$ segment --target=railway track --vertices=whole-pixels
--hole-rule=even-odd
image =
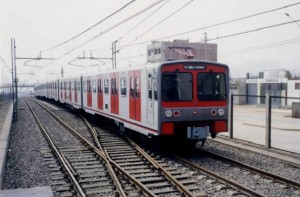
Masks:
[[[270,196],[270,193],[265,192],[242,183],[241,185],[239,180],[235,180],[231,177],[221,173],[216,170],[207,168],[183,158],[177,157],[172,159],[150,152],[146,152],[130,139],[121,137],[114,132],[111,132],[101,129],[96,130],[82,117],[85,126],[77,120],[78,124],[72,127],[78,127],[83,139],[84,144],[88,144],[88,148],[81,146],[67,147],[60,149],[67,161],[72,165],[77,162],[76,159],[80,158],[82,162],[89,162],[83,166],[95,165],[93,159],[87,154],[90,149],[94,149],[109,163],[121,185],[120,188],[128,188],[124,190],[124,195],[137,196],[143,195],[148,196],[240,196]],[[300,193],[294,192],[299,189],[298,185],[292,181],[288,183],[283,179],[279,180],[270,178],[271,174],[267,175],[258,175],[259,172],[255,172],[255,179],[262,179],[264,184],[274,184],[275,192],[276,196],[281,196],[281,194],[291,194],[295,196]],[[229,159],[226,164],[220,163],[220,165],[226,167],[228,172],[236,171],[237,163],[231,165],[235,166],[232,171]],[[252,175],[254,172],[244,165],[241,173]],[[89,182],[85,188],[93,188],[95,193],[89,193],[86,195],[94,194],[98,191]],[[211,157],[219,158],[222,161],[226,160],[219,155],[214,155],[207,153]],[[293,191],[288,193],[279,191],[288,189]],[[87,181],[95,181],[92,179],[87,179]],[[111,189],[117,188],[112,185]],[[64,123],[66,127],[71,127]],[[74,169],[75,173],[79,169]],[[78,174],[74,176],[78,179]],[[64,114],[60,116],[66,117]]]
[[[60,133],[64,133],[65,136],[69,131],[61,130],[58,132],[51,131],[49,127],[38,117],[45,112],[37,108],[33,109],[28,102],[26,102],[49,144],[50,150],[43,150],[46,162],[49,166],[51,173],[51,186],[54,191],[54,195],[63,196],[92,196],[96,195],[101,196],[126,196],[125,192],[136,193],[140,193],[135,187],[127,187],[125,191],[119,182],[121,179],[126,185],[126,179],[115,174],[109,162],[101,152],[96,149],[93,150],[93,145],[85,140],[80,141],[78,132],[75,139],[71,134],[67,137],[69,142],[70,143],[58,143],[57,139],[64,136],[59,136]],[[48,116],[47,122],[53,124],[55,121]],[[75,147],[71,145],[75,143]],[[35,111],[39,113],[38,116]],[[52,140],[54,137],[56,141]]]
[[[95,154],[108,162],[105,163],[111,166],[115,173],[123,177],[126,177],[125,181],[120,181],[123,185],[119,184],[120,188],[134,185],[134,188],[137,188],[137,192],[127,191],[123,190],[123,195],[138,196],[142,193],[146,196],[205,196],[205,193],[201,192],[197,186],[191,187],[192,182],[183,183],[177,180],[184,178],[184,176],[176,172],[176,169],[166,168],[161,166],[156,162],[140,148],[135,145],[132,141],[124,139],[114,133],[101,130],[97,132],[93,132],[92,136],[100,139],[98,144],[96,139],[93,139],[94,143],[93,144],[87,140],[58,117],[44,107],[44,109],[49,113],[65,127],[84,143],[86,147],[80,146],[60,148],[60,152],[64,153],[64,157],[72,170],[73,167],[74,174],[77,179],[79,186],[81,183],[81,188],[89,190],[84,192],[85,195],[91,195],[100,190],[96,190],[90,182],[95,180],[93,179],[87,179],[87,185],[82,185],[82,181],[78,181],[79,179],[97,175],[95,175],[95,171],[86,174],[89,175],[78,174],[78,169],[75,167],[73,159],[77,162],[88,162],[82,165],[85,167],[94,164],[95,158],[86,156],[86,154]],[[127,179],[129,184],[124,183]],[[100,147],[94,147],[95,144]],[[111,178],[115,181],[110,182],[119,182]],[[188,184],[189,188],[186,187]]]
[[[165,159],[158,161],[163,165],[171,165],[177,168],[178,171],[185,171],[187,175],[188,173],[199,180],[198,187],[205,186],[206,188],[206,192],[208,196],[220,196],[226,194],[230,196],[281,196],[300,196],[300,191],[299,182],[284,178],[241,163],[224,158],[219,155],[211,155],[211,157],[216,157],[219,159],[207,163],[207,155],[204,156],[205,160],[201,163],[197,162],[197,158],[203,157],[203,154],[190,155],[186,158],[178,156],[170,155],[163,153],[164,154],[160,157]],[[209,167],[212,163],[216,163],[217,166],[220,166],[220,169],[213,169]],[[148,154],[157,156],[158,154],[148,149]],[[249,177],[244,181],[235,178],[240,177],[244,177]],[[226,160],[226,163],[222,162]],[[256,184],[254,186],[250,184]]]

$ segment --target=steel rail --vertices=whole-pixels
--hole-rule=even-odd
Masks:
[[[72,169],[69,168],[68,163],[67,163],[62,155],[55,145],[53,141],[45,128],[42,124],[37,116],[29,104],[26,100],[24,100],[31,112],[38,125],[51,147],[54,151],[55,154],[59,160],[61,164],[66,171],[73,184],[75,187],[75,189],[81,197],[85,197],[86,196],[79,184],[72,172]]]
[[[215,157],[220,158],[224,160],[235,164],[236,165],[240,166],[249,170],[253,171],[257,173],[259,173],[266,177],[277,181],[284,184],[288,184],[296,188],[296,189],[300,189],[300,183],[283,177],[278,175],[273,174],[271,173],[257,168],[240,162],[232,159],[228,157],[219,155],[220,154],[215,153],[205,150],[200,150],[202,151],[205,153],[206,153]]]
[[[147,195],[151,196],[155,196],[155,194],[153,193],[146,187],[142,184],[135,178],[128,173],[123,169],[116,163],[112,160],[108,153],[102,146],[97,137],[97,133],[94,127],[92,127],[88,121],[82,116],[81,117],[86,125],[90,131],[90,132],[95,134],[91,136],[93,136],[95,143],[96,141],[99,143],[96,143],[99,148],[105,155],[109,162],[111,162],[117,169],[128,177],[130,177],[131,181],[138,185]]]
[[[83,137],[80,134],[67,124],[61,119],[48,109],[38,102],[32,99],[32,101],[36,102],[39,105],[53,117],[68,130],[73,134],[79,139],[83,141],[83,142],[87,147],[93,151],[105,161],[109,172],[114,181],[121,196],[125,197],[126,195],[121,185],[118,180],[116,175],[113,170],[113,169],[110,165],[109,159],[108,161],[106,158],[106,157],[102,151],[97,148],[87,140]]]
[[[240,184],[236,182],[226,178],[207,169],[193,163],[187,160],[177,156],[177,157],[175,158],[183,164],[190,167],[195,170],[201,173],[203,173],[203,172],[218,179],[222,182],[230,185],[233,188],[242,191],[242,193],[247,194],[245,195],[252,196],[265,197],[265,196],[251,189]]]
[[[83,121],[88,128],[90,132],[92,135],[94,141],[99,149],[103,152],[103,150],[102,146],[101,146],[96,134],[95,130],[82,115],[79,115],[79,116]]]
[[[111,164],[121,172],[125,175],[134,183],[148,196],[157,196],[152,192],[140,182],[128,173],[116,163],[111,159],[106,157],[105,153],[96,147],[83,137],[76,131],[74,129],[64,122],[57,116],[41,104],[33,99],[30,99],[34,102],[35,102],[39,105],[52,116],[61,124],[72,133],[79,139],[83,141],[86,146],[87,146],[93,151],[106,162],[107,165],[110,165]],[[118,180],[119,179],[114,180],[117,187],[121,187],[117,189],[121,189],[120,195],[122,196],[126,196],[126,195],[122,187]],[[114,177],[117,177],[114,172],[113,170],[109,173],[111,173],[115,174],[110,176]],[[106,166],[109,168],[107,169],[112,169],[112,167],[110,167]]]
[[[141,154],[152,164],[158,169],[163,172],[167,179],[173,183],[173,185],[177,187],[177,189],[186,195],[191,197],[194,196],[185,186],[181,183],[172,175],[156,161],[148,154],[139,146],[134,142],[131,139],[127,138],[126,138],[133,147]]]

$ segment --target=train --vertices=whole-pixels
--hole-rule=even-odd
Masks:
[[[150,138],[169,138],[190,143],[204,142],[208,136],[215,137],[220,133],[228,131],[229,66],[220,63],[200,60],[172,60],[158,63],[148,63],[142,66],[122,68],[104,71],[91,75],[68,78],[63,78],[39,84],[34,89],[34,93],[37,98],[51,99],[69,106],[75,109],[82,110],[89,114],[98,115],[114,122],[120,132],[125,133],[129,130]]]

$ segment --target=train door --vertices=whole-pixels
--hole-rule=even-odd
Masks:
[[[109,111],[110,107],[109,109],[110,101],[109,88],[109,84],[110,80],[109,79],[109,75],[105,75],[103,79],[104,91],[103,99],[105,100],[103,100],[104,104],[104,109],[105,111]]]
[[[137,71],[131,71],[129,72],[130,82],[130,89],[129,108],[129,118],[137,121],[141,121],[141,87],[140,89],[141,83],[140,85],[141,79],[141,72],[136,70]]]
[[[151,125],[153,125],[154,121],[154,104],[153,87],[153,73],[152,71],[148,71],[147,74],[147,114],[146,112],[147,119],[147,123]]]
[[[72,88],[73,90],[72,86],[72,82],[70,81],[69,81],[69,101],[72,102]]]
[[[102,75],[98,77],[97,84],[97,109],[102,110],[103,110],[103,89],[102,85],[103,77]]]
[[[88,107],[92,107],[92,98],[91,83],[91,79],[89,78],[87,78],[87,105]]]
[[[83,81],[81,76],[80,78],[76,79],[77,87],[77,104],[80,105],[80,108],[84,107],[83,106]]]
[[[111,99],[111,113],[118,114],[119,114],[119,102],[118,85],[118,73],[113,73],[110,75],[111,85],[111,94],[110,94],[111,96],[110,101]]]
[[[64,85],[64,99],[66,102],[67,98],[67,82],[65,80]]]
[[[78,95],[77,90],[78,92],[77,87],[77,82],[75,79],[73,83],[74,87],[73,85],[74,95],[74,100],[75,104],[78,104]]]
[[[93,76],[92,80],[91,78],[92,86],[92,107],[93,109],[97,109],[97,103],[98,105],[97,100],[97,76]]]
[[[81,91],[83,91],[82,100],[83,107],[86,107],[87,105],[87,79],[86,78],[82,78],[82,86],[83,90]]]
[[[63,88],[63,83],[61,81],[60,83],[60,99],[63,99],[63,91],[62,86]]]

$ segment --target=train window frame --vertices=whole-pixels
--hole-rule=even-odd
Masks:
[[[93,93],[96,93],[97,89],[96,79],[93,79]]]
[[[120,80],[120,85],[121,95],[122,97],[126,97],[127,95],[127,78],[125,77],[121,77]]]
[[[154,100],[157,101],[158,99],[158,93],[157,84],[155,81],[153,85],[154,87]]]
[[[102,93],[102,80],[100,77],[98,80],[98,88],[97,91],[98,89],[98,93]]]
[[[133,97],[134,97],[135,88],[134,85],[134,77],[130,77],[130,96]]]
[[[105,94],[109,94],[109,80],[110,79],[106,78],[104,80],[104,92]]]
[[[193,74],[190,72],[164,72],[163,74],[162,72],[161,95],[162,101],[167,102],[191,102],[193,99]]]
[[[153,83],[152,79],[152,75],[150,72],[148,75],[148,100],[151,101],[152,101],[153,95],[152,91],[153,93],[152,89],[153,91],[152,83]]]
[[[213,72],[209,73],[198,73],[197,76],[197,99],[200,101],[222,101],[226,100],[228,96],[227,93],[226,89],[227,89],[226,79],[226,75],[227,74],[218,72],[219,73]],[[203,80],[201,80],[206,82],[202,84],[209,84],[209,77],[211,78],[210,80],[215,80],[211,82],[211,86],[207,88],[210,92],[211,90],[211,94],[205,93],[207,94],[202,93],[201,95],[200,92],[201,92],[199,89],[201,86],[199,83],[201,81],[199,78],[201,75],[204,76]],[[203,86],[202,85],[202,89],[205,87]],[[206,90],[202,90],[202,92],[203,92]],[[206,76],[208,76],[208,77],[204,77]],[[223,84],[223,85],[221,84],[222,82]],[[218,78],[219,75],[219,80]]]
[[[88,81],[84,80],[82,85],[83,87],[83,92],[87,92],[86,87],[86,82]]]
[[[115,95],[115,83],[114,78],[111,78],[111,95]]]
[[[80,91],[80,81],[78,81],[77,86],[77,90]]]
[[[140,87],[139,84],[139,78],[137,77],[135,77],[135,98],[139,98]]]

